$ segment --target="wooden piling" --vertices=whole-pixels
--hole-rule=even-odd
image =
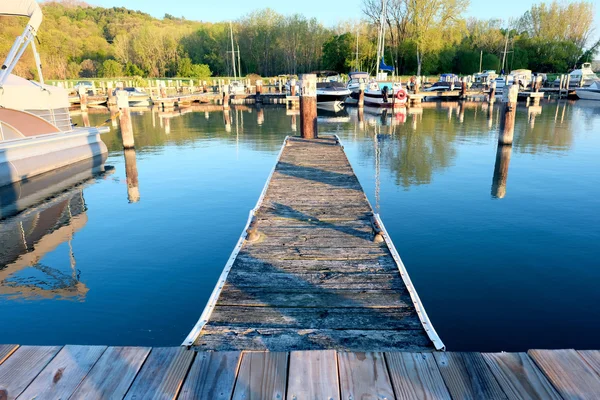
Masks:
[[[255,85],[255,102],[258,103],[262,103],[262,90],[263,82],[261,79],[257,79]]]
[[[82,112],[86,112],[87,110],[87,105],[88,97],[86,89],[80,86],[78,89],[79,96],[80,100],[80,108]]]
[[[222,101],[223,109],[225,110],[230,108],[230,97],[228,87],[224,87]]]
[[[467,90],[467,83],[465,79],[461,79],[461,90],[460,97],[461,99],[465,99],[466,98]]]
[[[301,137],[307,139],[312,139],[317,138],[317,111],[316,104],[317,106],[316,93],[316,80],[317,78],[315,74],[301,74],[300,89],[300,111],[301,119],[300,123],[301,131]]]
[[[359,86],[358,105],[359,110],[364,108],[364,97],[365,85],[364,83],[360,83]]]
[[[231,117],[229,107],[227,107],[227,109],[224,108],[223,112],[225,128],[226,132],[231,132]]]
[[[293,132],[296,132],[297,128],[297,121],[296,116],[297,115],[293,114],[291,116],[291,128]]]
[[[133,131],[130,112],[128,94],[124,91],[117,91],[117,107],[119,108],[120,112],[119,120],[122,139],[123,147],[126,149],[135,147],[134,140]]]
[[[261,126],[264,122],[264,112],[263,108],[259,105],[257,107],[257,125]]]
[[[140,197],[138,177],[136,154],[135,149],[125,149],[124,154],[126,174],[128,199],[130,203],[135,203],[139,201]]]
[[[491,83],[490,88],[489,96],[488,101],[488,102],[492,103],[495,102],[496,85],[496,81],[495,80]]]
[[[289,83],[290,85],[290,95],[292,96],[296,96],[296,79],[291,79]]]
[[[518,84],[514,84],[509,86],[505,93],[503,100],[504,104],[500,123],[499,144],[508,145],[513,144],[513,139],[518,91]]]

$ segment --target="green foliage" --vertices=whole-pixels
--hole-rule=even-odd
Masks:
[[[333,36],[323,44],[323,65],[325,69],[341,72],[349,72],[351,68],[353,55],[352,50],[354,39],[350,33],[346,33],[341,35]]]
[[[133,63],[130,62],[126,64],[125,71],[125,75],[128,76],[138,76],[143,77],[147,76],[146,72]]]
[[[100,71],[100,76],[106,78],[123,77],[123,69],[122,65],[118,62],[114,60],[105,60],[102,64]]]
[[[177,71],[177,76],[182,77],[191,77],[193,72],[193,67],[192,60],[188,57],[183,57],[185,58],[180,59],[178,64]]]

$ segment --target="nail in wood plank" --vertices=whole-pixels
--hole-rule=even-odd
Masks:
[[[178,399],[181,400],[203,399],[224,400],[229,400],[232,394],[234,385],[238,371],[241,353],[236,351],[230,352],[199,352],[196,356],[194,362],[186,379]]]
[[[0,365],[0,387],[6,391],[7,399],[12,400],[19,396],[33,380],[46,366],[54,356],[58,353],[61,348],[60,346],[21,346],[15,353]]]
[[[405,399],[409,400],[418,399],[425,399],[430,400],[437,399],[450,400],[451,398],[432,353],[426,353],[390,352],[384,354],[390,374],[391,381],[398,400]]]
[[[7,344],[9,345],[0,345],[0,364],[1,364],[9,357],[14,353],[19,346],[17,345],[11,344]]]
[[[153,348],[150,353],[127,394],[125,399],[134,400],[160,400],[170,400],[176,398],[183,384],[184,379],[194,358],[195,352],[182,347],[174,347],[170,348]]]
[[[68,399],[80,383],[88,373],[106,349],[106,346],[84,346],[66,345],[50,362],[33,381],[22,394],[20,398],[42,400]]]
[[[480,353],[433,353],[439,369],[452,397],[456,399],[507,399],[505,395]]]
[[[560,396],[547,379],[530,358],[524,353],[483,353],[483,357],[502,388],[509,399],[538,399],[543,400],[547,399],[560,400]]]
[[[243,354],[232,400],[256,400],[271,399],[276,400],[283,399],[285,395],[287,376],[288,353],[282,352],[248,352]]]
[[[535,362],[542,371],[565,400],[572,399],[597,399],[600,392],[600,377],[575,350],[529,350],[528,354]]]
[[[137,374],[150,351],[150,347],[109,347],[100,358],[73,394],[71,399],[122,399],[126,393]]]
[[[295,351],[290,353],[290,363],[287,396],[287,400],[316,400],[320,399],[333,400],[340,400],[337,361],[337,353],[333,350],[322,350],[320,351]]]
[[[578,351],[579,355],[589,364],[593,370],[600,375],[600,350],[586,350],[584,351]]]
[[[342,399],[367,399],[390,400],[394,399],[394,395],[390,379],[386,367],[383,353],[377,352],[371,352],[367,353],[359,352],[340,352],[338,355],[341,395]]]

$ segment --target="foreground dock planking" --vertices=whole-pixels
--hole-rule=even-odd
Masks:
[[[287,138],[273,172],[257,205],[251,214],[249,226],[234,251],[200,320],[184,344],[197,346],[201,350],[259,350],[282,351],[299,350],[396,351],[425,351],[444,348],[431,326],[406,273],[400,269],[401,262],[370,205],[337,137],[329,136],[317,139]]]
[[[532,350],[526,353],[384,352],[340,352],[333,350],[278,352],[235,351],[206,352],[184,347],[151,348],[147,347],[67,346],[32,346],[0,345],[0,398],[5,399],[184,399],[244,400],[278,399],[414,399],[557,399],[597,399],[600,392],[599,351],[551,350]]]

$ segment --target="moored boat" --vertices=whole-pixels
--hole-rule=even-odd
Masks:
[[[350,90],[350,94],[346,100],[346,104],[358,104],[359,91],[362,84],[365,89],[368,85],[369,81],[369,74],[366,72],[355,71],[348,74],[349,78],[347,85],[348,90]]]
[[[0,15],[26,16],[30,18],[23,34],[16,39],[4,62],[0,71],[0,187],[31,178],[31,177],[81,161],[99,156],[106,156],[107,148],[100,138],[100,134],[108,131],[109,127],[95,128],[74,128],[70,120],[68,92],[61,88],[44,84],[40,60],[36,49],[34,40],[42,20],[42,14],[38,4],[33,0],[9,0],[0,4]],[[40,82],[26,79],[10,74],[26,48],[30,43],[34,53]]]
[[[586,100],[596,100],[600,101],[600,80],[596,80],[588,86],[576,88],[575,91],[576,95],[581,99]]]

